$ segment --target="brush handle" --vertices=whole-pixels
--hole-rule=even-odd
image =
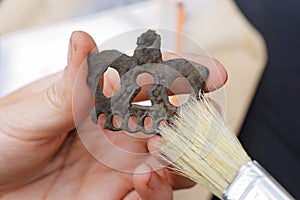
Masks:
[[[255,161],[251,161],[242,167],[233,181],[223,193],[223,200],[236,200],[240,199],[247,200],[289,200],[294,199],[267,171],[260,165]]]

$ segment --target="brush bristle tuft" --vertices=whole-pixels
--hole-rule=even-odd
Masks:
[[[162,128],[160,132],[162,139],[160,148],[163,159],[171,163],[172,168],[175,172],[185,176],[203,185],[211,191],[212,193],[221,198],[223,192],[233,180],[242,166],[251,160],[244,150],[234,133],[230,130],[217,110],[204,96],[202,99],[198,100],[193,99],[181,107],[178,113],[178,116],[174,117],[172,124]]]

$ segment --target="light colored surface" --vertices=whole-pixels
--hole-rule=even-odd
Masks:
[[[0,96],[16,89],[26,83],[63,68],[66,64],[67,51],[69,36],[73,30],[83,30],[89,32],[95,39],[98,44],[115,35],[128,30],[147,27],[157,27],[175,29],[176,11],[174,1],[170,0],[151,1],[133,5],[129,7],[73,19],[48,26],[40,26],[67,17],[72,9],[76,9],[82,4],[81,0],[57,1],[47,5],[41,3],[47,1],[30,0],[26,1],[10,0],[3,0],[11,5],[6,4],[3,13],[3,5],[0,4],[0,20],[5,20],[5,24],[0,21],[0,28],[1,34],[15,29],[39,25],[36,29],[26,30],[6,35],[0,39],[0,53],[1,57],[0,64],[1,75]],[[227,68],[229,78],[225,88],[225,104],[227,119],[234,131],[238,131],[244,118],[264,66],[266,59],[264,42],[256,31],[247,23],[231,0],[196,0],[194,1],[185,1],[187,12],[184,32],[207,49],[210,55],[221,61]],[[206,199],[210,195],[203,187],[198,186],[192,189],[175,192],[175,199],[179,200]],[[224,90],[219,90],[213,95],[222,99],[224,95]],[[38,12],[40,17],[35,17],[29,12]],[[50,9],[55,9],[56,12],[46,12]]]
[[[78,9],[79,3],[73,3],[72,4],[73,0],[65,0],[61,1],[57,0],[27,0],[23,1],[17,0],[2,0],[0,4],[0,33],[3,34],[13,31],[28,27],[30,27],[47,24],[63,19],[69,16],[72,12],[74,10]],[[79,2],[79,0],[76,1]]]
[[[210,55],[218,59],[226,67],[228,74],[228,80],[225,86],[225,110],[227,117],[227,121],[236,133],[239,131],[258,83],[266,62],[266,49],[264,41],[257,31],[254,29],[244,17],[234,3],[230,0],[217,0],[211,9],[206,12],[201,14],[203,16],[194,22],[194,28],[190,31],[189,35],[205,47]],[[216,92],[222,93],[224,91],[220,90]]]

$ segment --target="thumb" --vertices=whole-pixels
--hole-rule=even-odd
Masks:
[[[81,32],[75,32],[71,34],[68,57],[68,65],[65,69],[61,78],[55,83],[43,91],[35,95],[19,101],[12,105],[3,108],[0,112],[0,120],[5,124],[2,127],[7,134],[11,134],[15,137],[25,140],[29,140],[40,139],[50,137],[54,137],[58,135],[74,129],[74,125],[72,111],[72,92],[75,81],[75,79],[80,67],[84,63],[86,58],[90,52],[96,49],[96,45],[94,41],[87,33]]]
[[[141,199],[146,200],[161,200],[159,199],[169,200],[173,199],[173,194],[172,187],[169,185],[167,180],[162,177],[157,173],[155,171],[151,171],[151,167],[149,165],[143,164],[142,164],[135,171],[135,173],[133,177],[133,181],[135,189],[141,198]]]

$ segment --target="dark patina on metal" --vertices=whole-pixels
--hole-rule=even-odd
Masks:
[[[95,106],[91,112],[92,121],[98,125],[98,118],[100,114],[104,114],[106,118],[103,128],[115,131],[125,130],[132,133],[141,131],[147,134],[157,133],[157,129],[162,121],[169,121],[171,117],[175,115],[178,108],[169,102],[168,95],[169,87],[176,78],[181,77],[185,77],[191,87],[191,96],[199,98],[199,91],[203,91],[208,73],[207,68],[197,63],[184,59],[174,59],[163,61],[160,49],[161,43],[161,37],[154,30],[149,30],[137,38],[137,46],[132,57],[115,50],[108,50],[97,53],[90,53],[88,57],[88,76],[87,83],[92,90],[95,96]],[[116,94],[111,97],[106,97],[103,92],[99,84],[100,79],[109,67],[113,68],[119,73],[121,84],[121,88]],[[133,104],[133,100],[142,89],[136,82],[137,76],[144,73],[149,73],[154,79],[154,83],[147,91],[150,100],[152,105],[148,106]],[[133,129],[129,128],[128,122],[131,115],[137,119],[137,126]],[[145,130],[144,122],[146,117],[150,117],[152,122],[152,130]],[[120,127],[115,127],[113,123],[113,117],[116,115],[120,116],[122,120]]]

